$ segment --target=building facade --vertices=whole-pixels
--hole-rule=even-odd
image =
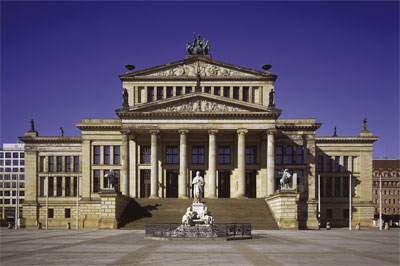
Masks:
[[[25,198],[25,162],[24,143],[4,143],[1,151],[0,149],[0,195],[1,217],[2,221],[7,221],[15,220],[16,212],[16,208],[19,209],[19,217],[22,217],[22,204]]]
[[[388,219],[392,218],[398,221],[399,217],[400,195],[400,160],[392,159],[374,159],[373,162],[373,201],[375,209],[375,215],[379,215],[379,187],[380,177],[381,175],[382,188],[382,214],[388,217]]]
[[[73,223],[76,209],[74,199],[77,192],[82,207],[78,213],[83,226],[101,227],[105,220],[103,204],[105,182],[104,175],[111,169],[117,171],[120,177],[115,187],[127,198],[189,198],[193,197],[191,181],[198,170],[205,179],[204,198],[265,198],[281,228],[318,228],[317,201],[317,175],[321,176],[322,201],[321,222],[329,221],[338,226],[347,226],[346,212],[350,192],[353,196],[353,222],[371,226],[374,210],[372,203],[372,160],[373,142],[377,140],[366,128],[366,121],[359,135],[351,137],[317,137],[316,132],[321,125],[313,119],[279,119],[281,112],[274,98],[274,84],[277,76],[267,71],[259,71],[229,64],[211,59],[211,55],[186,55],[184,60],[121,75],[123,98],[122,108],[116,110],[119,119],[84,119],[75,125],[81,130],[81,137],[40,137],[34,128],[19,139],[25,142],[27,169],[27,187],[24,213],[28,225],[34,225],[45,217],[45,194],[48,189],[50,198],[49,204],[52,214],[50,224],[63,225],[67,220]],[[290,191],[281,190],[279,181],[284,168],[293,176]],[[350,191],[348,186],[350,175],[354,178]]]

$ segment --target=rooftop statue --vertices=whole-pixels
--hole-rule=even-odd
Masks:
[[[34,119],[31,119],[31,123],[30,121],[31,127],[30,132],[34,132],[35,130]]]
[[[189,55],[190,54],[203,55],[201,54],[207,55],[210,49],[210,46],[209,41],[204,39],[204,37],[202,41],[200,36],[198,33],[197,37],[195,36],[193,41],[193,45],[190,41],[186,45],[186,49]]]

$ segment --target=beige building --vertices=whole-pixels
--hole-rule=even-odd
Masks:
[[[79,220],[82,227],[115,227],[127,199],[147,197],[154,198],[192,198],[191,181],[197,170],[205,179],[204,198],[265,198],[280,228],[318,228],[317,211],[317,175],[321,176],[321,191],[322,201],[321,222],[331,221],[334,226],[346,226],[348,222],[349,175],[353,175],[353,224],[372,225],[374,210],[372,202],[372,162],[373,142],[377,140],[366,128],[366,122],[358,136],[348,137],[317,137],[316,132],[321,125],[313,119],[280,119],[279,100],[274,100],[274,84],[277,76],[267,71],[258,71],[213,60],[210,55],[186,55],[186,59],[155,67],[120,75],[123,91],[123,107],[115,111],[120,119],[84,119],[75,125],[81,130],[81,137],[42,137],[33,129],[20,138],[25,144],[27,185],[24,206],[24,216],[29,227],[45,219],[45,195],[49,190],[49,225],[64,225],[66,221],[75,222],[76,204],[76,193],[79,193]],[[111,169],[116,170],[120,177],[116,186],[122,195],[102,192],[106,183],[103,176]],[[293,177],[290,190],[280,190],[281,172],[285,168]]]

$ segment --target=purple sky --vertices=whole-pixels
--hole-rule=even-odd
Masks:
[[[36,128],[41,136],[59,135],[59,126],[63,127],[66,135],[79,135],[80,131],[74,125],[83,118],[116,118],[114,110],[121,106],[121,85],[118,75],[125,73],[124,64],[134,64],[137,70],[184,59],[185,43],[193,40],[193,32],[199,33],[211,42],[212,59],[260,70],[263,64],[272,64],[271,72],[278,75],[276,86],[276,105],[283,110],[281,118],[314,118],[323,125],[316,133],[320,136],[331,136],[335,125],[339,136],[358,136],[364,116],[368,118],[368,129],[381,139],[375,143],[374,157],[399,157],[399,2],[298,2],[190,2],[7,2],[1,1],[1,142],[14,142],[30,128],[29,121],[34,117]]]

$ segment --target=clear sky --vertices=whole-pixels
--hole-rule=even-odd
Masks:
[[[359,134],[364,116],[368,119],[368,129],[381,139],[375,143],[374,157],[399,157],[399,1],[371,2],[322,1],[268,2],[82,2],[77,1],[69,2],[7,2],[1,1],[1,142],[14,142],[30,128],[30,119],[34,117],[37,130],[41,136],[56,136],[60,134],[59,126],[63,127],[66,135],[79,136],[80,132],[74,125],[83,118],[117,118],[114,110],[121,107],[121,83],[117,75],[127,72],[123,65],[134,64],[138,70],[184,59],[186,42],[193,40],[193,31],[210,41],[212,58],[224,62],[260,70],[263,64],[272,64],[271,71],[279,76],[276,82],[276,105],[283,110],[281,118],[314,118],[323,125],[316,133],[320,136],[331,136],[336,124],[338,136],[353,136]]]

